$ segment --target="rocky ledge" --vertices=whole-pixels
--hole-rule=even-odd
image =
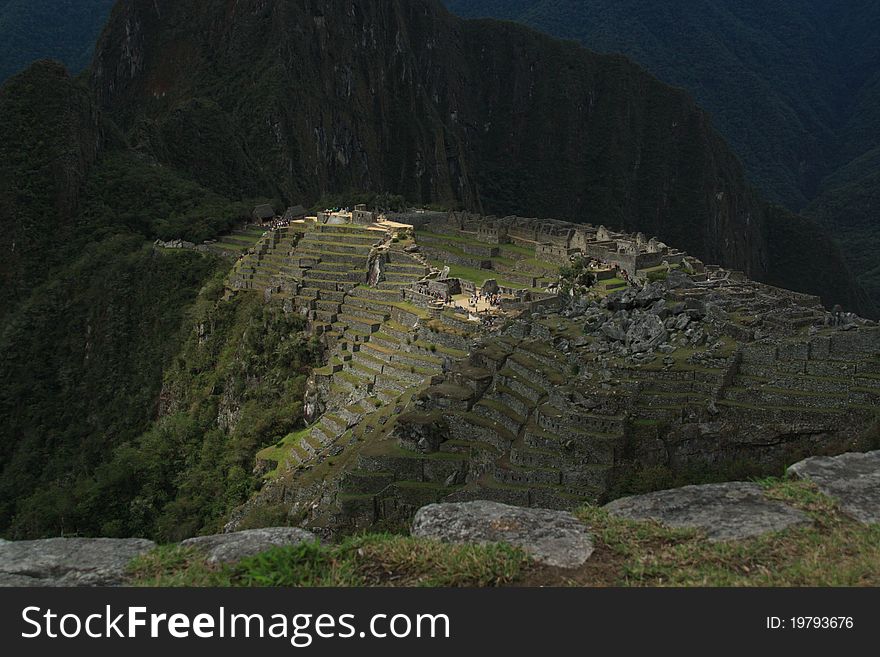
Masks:
[[[418,510],[413,523],[412,535],[453,543],[476,543],[480,544],[502,542],[522,548],[538,562],[547,565],[566,568],[578,567],[587,561],[594,551],[592,538],[583,524],[569,512],[517,507],[489,501],[474,501],[459,503],[433,504]]]
[[[303,543],[318,542],[318,538],[310,532],[297,528],[284,527],[249,530],[225,534],[192,538],[182,542],[181,546],[194,548],[204,553],[208,562],[213,564],[222,563],[233,563],[245,558],[257,555],[274,547],[294,546]]]
[[[594,554],[593,539],[587,527],[569,512],[511,506],[491,501],[432,504],[418,510],[412,528],[413,536],[453,543],[506,543],[520,547],[538,563],[561,568],[578,568]],[[767,499],[760,485],[743,481],[687,487],[618,499],[605,507],[612,515],[636,521],[655,521],[669,527],[698,529],[711,541],[742,540],[811,523],[809,516],[783,502]],[[154,542],[140,539],[106,539],[56,538],[43,540],[12,542],[0,540],[0,586],[112,586],[124,583],[129,562],[155,548]],[[864,524],[880,523],[880,451],[807,459],[788,468],[789,475],[812,481],[825,494],[837,501],[841,510]],[[273,548],[317,541],[315,534],[296,528],[269,528],[188,539],[181,544],[202,551],[209,563],[233,563]]]
[[[157,545],[151,541],[142,539],[74,538],[54,538],[42,540],[12,542],[0,540],[0,586],[13,587],[47,586],[54,587],[81,587],[116,586],[125,583],[128,566],[132,560],[153,550]],[[291,546],[319,540],[314,534],[297,528],[269,528],[188,539],[181,544],[203,552],[209,563],[233,563],[276,547]]]
[[[880,524],[880,450],[866,453],[849,453],[836,457],[813,457],[797,463],[788,469],[789,476],[805,479],[814,483],[823,493],[837,502],[844,513],[865,524]]]
[[[50,539],[16,542],[0,541],[0,586],[37,586],[60,587],[85,586],[115,586],[123,582],[128,564],[135,558],[151,551],[156,546],[152,541],[140,539],[119,539],[54,538]]]
[[[653,520],[672,528],[685,528],[702,530],[710,541],[739,540],[753,537],[799,525],[809,524],[810,520],[804,513],[779,502],[766,499],[760,486],[752,483],[735,482],[697,486],[691,486],[619,499],[604,507],[614,516],[637,521]]]

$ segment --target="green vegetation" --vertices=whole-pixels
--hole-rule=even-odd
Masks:
[[[276,548],[232,566],[210,566],[194,550],[174,546],[161,548],[135,561],[131,567],[132,583],[139,586],[253,586],[290,587],[341,586],[350,587],[371,586],[478,587],[504,585],[514,580],[526,563],[524,554],[519,550],[503,545],[468,546],[446,545],[422,539],[391,535],[367,535],[348,539],[337,545],[305,544],[290,548]]]
[[[83,525],[69,512],[77,497],[78,479],[106,459],[115,445],[134,439],[154,417],[165,364],[169,362],[181,341],[185,310],[218,263],[189,252],[158,254],[137,237],[119,235],[88,246],[77,260],[59,271],[52,280],[35,288],[31,295],[9,319],[0,335],[0,353],[5,354],[0,368],[0,433],[15,440],[5,440],[0,448],[0,529],[15,537],[54,535],[85,530],[103,517],[98,500],[89,501],[97,507],[82,513]]]
[[[569,264],[562,266],[559,271],[559,276],[561,280],[560,289],[560,293],[564,296],[568,296],[573,288],[582,287],[590,287],[594,285],[596,281],[596,276],[588,270],[588,263],[585,258],[580,258]]]
[[[86,176],[86,168],[95,156],[94,143],[99,139],[87,118],[91,107],[87,89],[73,82],[58,64],[41,63],[6,83],[0,91],[0,245],[4,257],[0,261],[0,321],[24,300],[52,269],[76,259],[81,242],[71,243],[76,236],[75,223],[71,215],[75,210],[78,187]],[[80,140],[91,140],[92,147],[84,147]]]
[[[157,395],[163,358],[144,370],[137,396],[119,393],[130,386],[127,367],[142,371],[117,357],[96,358],[97,373],[110,379],[106,384],[86,379],[80,397],[94,411],[78,413],[83,419],[51,434],[59,443],[51,448],[44,443],[45,420],[28,422],[37,430],[22,429],[29,438],[19,442],[3,478],[4,519],[12,536],[54,535],[63,531],[108,536],[144,535],[173,540],[219,528],[217,524],[231,508],[245,501],[257,482],[252,473],[254,454],[265,445],[279,441],[301,422],[302,398],[306,375],[317,354],[314,344],[301,334],[302,319],[286,316],[277,305],[266,305],[255,295],[242,295],[229,302],[218,300],[222,287],[222,274],[204,289],[186,321],[191,333],[165,371],[160,419],[139,436],[139,428],[145,426]],[[47,373],[45,385],[36,384],[23,365],[14,378],[18,398],[27,396],[26,408],[34,406],[33,397],[54,380]],[[87,442],[72,439],[79,434],[95,439],[95,430],[88,423],[96,414],[110,424],[105,430],[119,441]],[[65,396],[54,401],[47,391],[39,408],[49,419],[69,417],[52,405],[72,403]],[[37,340],[32,352],[22,353],[36,376],[42,371],[32,366],[52,356]],[[155,344],[158,334],[132,337],[129,343],[118,347],[144,357],[133,349]],[[76,466],[74,479],[66,475],[72,465]],[[104,368],[121,368],[113,377]]]
[[[292,430],[299,421],[305,372],[315,358],[314,347],[300,336],[301,324],[253,298],[220,301],[228,264],[196,253],[154,250],[150,244],[155,238],[201,241],[229,230],[245,218],[253,201],[230,201],[175,172],[115,146],[98,153],[87,92],[54,64],[41,64],[7,83],[0,96],[0,213],[13,219],[0,234],[2,250],[14,254],[1,265],[0,402],[3,435],[16,437],[0,445],[0,531],[17,538],[65,534],[179,536],[199,532],[248,496],[255,484],[252,472],[254,452]],[[229,241],[245,244],[254,238],[244,234]]]
[[[284,470],[285,461],[291,450],[294,450],[309,433],[311,428],[306,428],[290,433],[281,440],[257,453],[257,458],[278,463],[282,470]],[[270,475],[277,474],[277,470],[273,470]]]
[[[499,277],[499,273],[492,270],[480,269],[459,265],[448,265],[450,269],[449,277],[454,278],[458,278],[475,283],[478,286],[482,286],[486,280],[494,279],[502,286],[514,288],[518,288],[522,286],[510,281],[506,281]],[[428,260],[433,266],[441,269],[447,266],[444,262]]]
[[[834,503],[819,493],[809,483],[767,479],[764,483],[769,498],[782,500],[808,513],[814,524],[743,541],[709,543],[696,531],[666,529],[654,523],[639,523],[612,518],[603,510],[591,507],[578,512],[598,539],[597,551],[608,557],[612,564],[600,576],[605,584],[631,586],[877,586],[880,582],[880,527],[862,525],[842,515]]]
[[[169,169],[148,164],[130,152],[112,151],[105,154],[92,172],[82,193],[83,203],[79,220],[94,230],[90,237],[100,239],[104,232],[117,232],[123,227],[146,236],[154,236],[163,240],[180,239],[199,243],[230,231],[246,222],[255,205],[266,199],[253,199],[233,202],[183,177]]]
[[[239,222],[248,204],[229,201],[174,172],[115,147],[96,152],[97,135],[87,91],[54,64],[44,63],[9,81],[0,92],[0,214],[4,219],[0,248],[11,255],[0,264],[0,435],[11,437],[0,444],[0,532],[14,539],[65,534],[179,536],[214,526],[221,514],[247,497],[253,486],[253,453],[296,428],[304,374],[314,358],[314,348],[300,336],[301,324],[251,298],[221,302],[228,263],[193,252],[155,250],[150,243],[159,237],[209,238]]]
[[[205,531],[215,531],[231,508],[244,502],[258,483],[252,472],[254,456],[261,447],[278,442],[302,423],[302,396],[309,367],[317,361],[317,345],[302,333],[302,318],[285,315],[278,304],[265,304],[255,295],[240,295],[229,302],[204,299],[195,307],[191,323],[196,327],[166,373],[163,387],[165,412],[152,428],[133,442],[117,448],[109,462],[100,466],[90,484],[92,498],[105,500],[97,532],[106,535],[147,535],[173,541]]]

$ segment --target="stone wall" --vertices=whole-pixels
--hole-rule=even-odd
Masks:
[[[442,262],[448,265],[456,265],[479,269],[485,269],[490,270],[492,266],[492,261],[478,256],[470,256],[451,253],[435,246],[425,245],[421,247],[423,255],[429,259]]]

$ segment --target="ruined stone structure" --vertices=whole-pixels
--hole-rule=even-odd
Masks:
[[[453,213],[424,222],[413,242],[396,243],[380,225],[333,224],[307,220],[268,234],[230,276],[230,287],[282,298],[290,311],[302,313],[327,350],[327,365],[312,374],[305,402],[309,427],[289,439],[284,455],[261,459],[259,466],[277,474],[249,504],[282,503],[291,508],[291,518],[315,530],[331,532],[408,519],[420,507],[431,502],[489,499],[516,505],[567,508],[643,488],[657,470],[683,476],[745,467],[754,472],[772,473],[807,455],[844,452],[876,420],[880,391],[880,330],[870,322],[825,311],[816,298],[752,282],[740,273],[705,265],[654,239],[552,221],[489,218]],[[452,280],[465,292],[495,280],[500,291],[510,293],[503,306],[506,321],[488,326],[432,302],[435,294]],[[591,289],[574,284],[560,297],[559,266],[575,258],[602,263]],[[463,266],[462,275],[443,279],[437,269]],[[630,283],[607,276],[615,269],[626,270]]]
[[[686,257],[685,253],[669,247],[656,238],[646,239],[643,234],[627,234],[610,231],[603,226],[578,225],[562,221],[529,219],[512,216],[502,218],[477,216],[466,213],[451,213],[442,219],[436,219],[428,224],[427,228],[435,232],[461,236],[472,240],[476,243],[499,244],[513,244],[535,249],[535,257],[555,265],[565,264],[575,255],[588,256],[626,271],[633,276],[640,270],[650,269],[666,262],[672,265],[678,264]]]

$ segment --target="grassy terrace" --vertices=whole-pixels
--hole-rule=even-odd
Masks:
[[[558,271],[559,265],[544,260],[538,259],[532,252],[529,256],[518,260],[515,266],[525,271],[534,273],[536,275],[551,273]]]
[[[592,293],[599,297],[604,297],[614,292],[624,289],[627,285],[626,281],[620,278],[612,278],[607,280],[599,281],[592,289]]]
[[[495,279],[501,286],[515,289],[519,289],[522,285],[499,278],[499,272],[492,270],[479,269],[460,265],[448,265],[450,269],[450,278],[458,278],[472,282],[478,286],[482,286],[486,280]],[[434,268],[443,269],[447,264],[439,260],[428,259],[430,263]]]
[[[536,259],[534,249],[511,244],[495,245],[486,244],[487,247],[498,247],[501,255],[485,259],[503,267],[519,269],[537,276],[541,276],[558,269],[553,265]],[[521,284],[503,279],[503,272],[481,269],[459,265],[450,265],[450,276],[470,281],[479,286],[492,277],[501,285],[515,289],[521,288]],[[477,258],[454,245],[474,244],[473,240],[462,236],[445,235],[421,231],[416,235],[432,240],[429,245],[455,255]],[[440,270],[448,264],[437,259],[429,259],[430,264]]]
[[[257,459],[273,461],[280,465],[275,469],[267,476],[271,477],[276,475],[280,471],[284,471],[287,459],[291,451],[295,449],[300,443],[309,433],[312,428],[306,428],[299,431],[289,434],[283,439],[274,445],[265,448],[257,453]]]
[[[427,238],[427,240],[432,240],[455,243],[462,244],[474,244],[474,238],[466,237],[460,235],[444,234],[440,234],[427,231],[417,230],[415,234],[416,236],[416,242],[421,237]]]
[[[474,258],[481,258],[481,256],[468,253],[464,250],[448,244],[441,244],[428,242],[427,245],[451,254],[463,257]],[[513,258],[505,256],[497,255],[498,256],[485,257],[486,260],[490,260],[494,263],[509,267],[517,265],[517,260]]]
[[[230,250],[239,250],[243,251],[256,245],[262,237],[265,231],[261,228],[252,227],[239,232],[226,235],[219,237],[215,246]]]
[[[499,246],[501,252],[513,256],[523,256],[527,258],[532,258],[535,253],[535,247],[529,247],[513,244],[503,244]]]
[[[194,550],[177,547],[164,547],[136,561],[131,568],[133,584],[144,586],[215,586],[304,587],[421,586],[430,587],[495,586],[513,582],[526,563],[525,555],[519,550],[504,545],[470,546],[453,546],[396,535],[371,535],[349,539],[338,545],[324,546],[309,544],[291,548],[278,548],[244,561],[235,566],[217,567],[209,566]]]
[[[863,526],[841,514],[837,506],[808,483],[773,479],[761,482],[768,498],[781,500],[808,513],[814,524],[742,541],[711,543],[698,531],[667,529],[655,523],[627,521],[613,518],[600,508],[585,506],[575,513],[593,533],[596,552],[580,569],[565,570],[534,565],[521,550],[502,545],[452,545],[398,535],[382,534],[353,537],[334,545],[304,545],[292,548],[277,548],[233,566],[210,566],[195,551],[174,546],[162,547],[130,564],[130,583],[139,586],[455,586],[481,587],[510,585],[561,586],[880,586],[880,526]]]

